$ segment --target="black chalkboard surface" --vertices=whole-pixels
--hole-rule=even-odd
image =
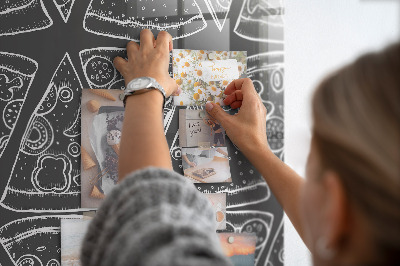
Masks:
[[[251,78],[268,110],[267,131],[270,148],[283,160],[284,135],[283,92],[283,6],[281,0],[160,0],[156,1],[74,0],[10,0],[0,2],[0,142],[0,265],[60,265],[60,218],[75,218],[85,210],[80,208],[80,97],[82,88],[103,89],[121,89],[124,85],[120,75],[113,67],[112,60],[116,55],[125,56],[125,44],[130,40],[138,40],[139,32],[144,28],[151,28],[155,34],[162,29],[168,31],[174,37],[174,48],[247,51],[247,76]],[[252,232],[257,234],[256,265],[283,265],[283,212],[265,181],[234,145],[228,139],[232,184],[195,184],[199,190],[206,193],[227,192],[227,232]],[[178,142],[178,107],[169,99],[164,110],[165,120],[165,129],[175,170],[181,172],[181,152]]]

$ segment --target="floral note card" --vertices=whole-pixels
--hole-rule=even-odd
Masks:
[[[173,49],[173,75],[177,84],[181,86],[182,91],[179,96],[174,96],[174,104],[186,106],[203,105],[208,101],[212,101],[223,105],[224,91],[228,84],[233,80],[246,77],[247,63],[246,59],[247,55],[247,51],[221,51]]]

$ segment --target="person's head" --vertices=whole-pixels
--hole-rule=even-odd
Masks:
[[[313,123],[313,134],[310,154],[307,165],[307,177],[302,195],[301,205],[303,212],[304,236],[313,254],[315,265],[399,265],[400,261],[400,44],[395,44],[378,53],[367,54],[324,79],[314,93],[312,105]]]

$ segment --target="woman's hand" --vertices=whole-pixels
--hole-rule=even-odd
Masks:
[[[116,57],[114,60],[114,65],[119,72],[121,73],[125,80],[126,85],[133,79],[141,77],[152,77],[164,88],[167,97],[177,92],[178,87],[176,83],[169,75],[168,71],[170,56],[169,58],[169,53],[172,49],[172,38],[170,34],[164,31],[159,32],[156,41],[153,34],[150,30],[146,29],[141,31],[140,36],[140,45],[132,41],[127,44],[127,52],[128,60],[126,60],[121,57]]]
[[[265,148],[269,151],[268,146],[266,132],[266,117],[267,111],[255,89],[252,82],[249,78],[235,80],[230,83],[225,90],[226,97],[224,101],[224,105],[230,105],[232,109],[240,108],[239,112],[232,116],[225,112],[219,105],[210,102],[206,104],[206,109],[210,115],[220,123],[233,143],[239,147],[244,153],[252,152],[256,149]]]

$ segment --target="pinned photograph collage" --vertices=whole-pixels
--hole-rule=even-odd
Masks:
[[[232,182],[229,163],[229,155],[227,145],[227,137],[224,130],[220,124],[206,112],[204,105],[210,100],[223,106],[224,90],[232,80],[244,77],[246,70],[246,51],[219,51],[185,50],[178,49],[172,51],[173,57],[173,76],[182,91],[179,96],[173,96],[174,105],[179,106],[179,144],[181,151],[183,173],[186,178],[194,183],[223,183]],[[98,208],[103,200],[118,183],[118,163],[120,143],[124,113],[123,103],[119,98],[121,90],[95,89],[82,89],[81,102],[81,208]],[[79,258],[80,247],[75,244],[82,241],[91,217],[83,216],[81,220],[62,219],[61,225],[62,259],[62,265],[80,265]],[[254,256],[256,239],[255,235],[249,235],[229,233],[219,233],[221,244],[226,255],[230,257],[235,265],[254,265]],[[217,226],[217,231],[226,230],[226,193],[204,193],[214,209]],[[243,264],[246,260],[251,263]]]

